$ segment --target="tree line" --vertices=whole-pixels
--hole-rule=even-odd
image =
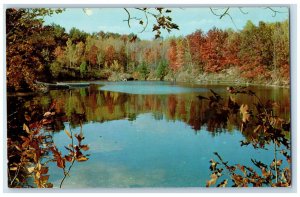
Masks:
[[[234,73],[234,78],[241,78],[249,82],[270,82],[280,84],[289,84],[289,25],[288,20],[282,22],[270,23],[260,22],[257,26],[249,20],[242,30],[236,31],[229,29],[225,30],[214,28],[206,32],[198,30],[186,36],[164,38],[160,37],[152,40],[142,40],[134,34],[124,35],[116,33],[105,32],[89,33],[73,28],[68,32],[62,27],[56,24],[48,25],[43,25],[43,16],[62,12],[62,10],[44,9],[7,9],[6,14],[6,38],[7,80],[8,90],[35,90],[37,81],[48,82],[66,80],[126,80],[130,79],[143,80],[173,80],[184,81],[197,80],[208,75],[222,75],[225,80],[229,73]]]

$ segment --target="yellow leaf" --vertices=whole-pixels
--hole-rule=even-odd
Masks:
[[[19,146],[15,145],[15,147],[18,151],[22,151],[22,150]]]
[[[206,187],[210,187],[211,185],[215,184],[218,178],[218,177],[214,172],[211,176],[211,179],[208,181],[207,182]]]
[[[254,133],[257,133],[261,127],[261,125],[259,125],[254,129]]]
[[[244,123],[248,122],[250,118],[249,109],[248,105],[246,104],[242,104],[240,107],[240,112],[242,115],[242,120]]]
[[[44,116],[43,114],[44,117],[52,115],[51,114],[51,112],[45,112]]]
[[[89,159],[83,156],[75,159],[79,162],[87,161]]]
[[[17,167],[11,167],[10,170],[12,171],[16,171],[17,169]]]
[[[33,172],[35,168],[33,167],[28,167],[27,169],[29,173],[32,173]]]
[[[36,166],[37,169],[40,170],[41,170],[42,166],[39,161]]]
[[[27,125],[24,123],[23,126],[23,130],[24,130],[29,134],[31,134],[29,129]]]
[[[36,172],[35,177],[36,179],[40,179],[40,172]]]
[[[69,131],[65,129],[66,130],[64,130],[66,134],[67,134],[70,139],[72,139],[72,137]]]

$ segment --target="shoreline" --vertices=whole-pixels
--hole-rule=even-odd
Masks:
[[[198,85],[221,85],[240,86],[257,86],[264,87],[277,88],[290,89],[290,85],[283,85],[269,84],[261,83],[241,82],[230,81],[218,80],[199,80],[194,82],[180,81],[177,80],[176,82],[181,83],[188,83]],[[48,92],[36,91],[31,91],[25,92],[23,91],[9,92],[7,90],[6,95],[7,97],[18,96],[30,96],[36,94],[46,93]],[[123,80],[114,81],[106,80],[90,80],[92,81],[84,80],[73,80],[71,81],[64,81],[56,82],[57,84],[62,83],[79,83],[83,82],[91,84],[93,84],[93,82],[100,81],[115,82],[119,82]],[[134,81],[161,81],[159,80],[151,79],[153,80],[131,80]],[[167,82],[172,82],[172,80],[161,80]],[[127,81],[122,81],[125,82]]]

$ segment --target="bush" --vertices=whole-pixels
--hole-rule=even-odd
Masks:
[[[167,73],[167,62],[165,60],[161,60],[163,61],[160,61],[158,66],[156,70],[156,75],[160,80],[164,80],[163,79]]]
[[[87,69],[87,65],[85,61],[83,61],[80,66],[80,73],[82,79],[86,74]]]
[[[140,74],[141,79],[146,80],[147,77],[149,73],[148,66],[145,61],[144,63],[143,61],[143,63],[139,65],[137,69]]]
[[[58,77],[62,69],[62,65],[61,64],[57,62],[53,62],[50,66],[50,70],[53,77],[56,78]]]

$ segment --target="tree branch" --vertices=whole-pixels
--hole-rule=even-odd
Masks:
[[[126,9],[128,8],[123,8],[126,12],[128,16],[128,19],[123,21],[127,21],[128,23],[129,28],[130,26],[130,22],[131,16],[128,10]]]
[[[288,12],[284,12],[276,10],[270,7],[266,7],[263,9],[268,9],[273,12],[272,17],[274,17],[278,14],[276,13],[286,13]]]
[[[249,13],[244,11],[243,12],[242,7],[237,8],[239,9],[241,13],[246,15],[247,14]]]
[[[227,7],[225,11],[221,14],[217,14],[212,8],[210,8],[211,12],[216,16],[220,17],[221,20],[225,15],[229,15],[228,12],[230,8],[231,7]],[[218,10],[220,9],[216,9],[214,10]]]
[[[214,9],[210,8],[211,11],[213,15],[220,17],[218,18],[221,19],[225,16],[227,15],[229,17],[236,29],[238,29],[232,17],[229,13],[229,11],[230,7],[227,7],[225,11],[223,13],[219,14],[215,12]],[[241,8],[239,8],[241,11],[243,14],[243,10],[242,12]],[[219,10],[220,9],[215,9],[215,10]]]

